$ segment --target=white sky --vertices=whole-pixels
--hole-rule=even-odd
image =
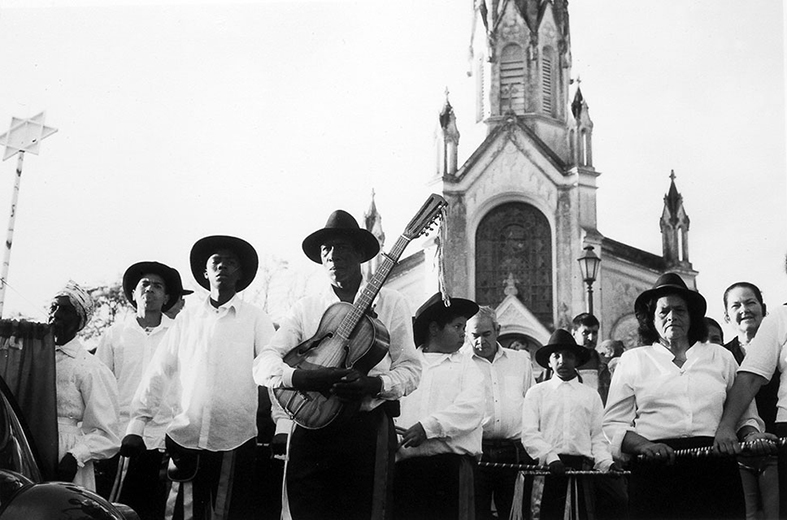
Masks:
[[[217,2],[97,2],[0,0],[0,134],[13,117],[30,117],[43,110],[58,133],[43,142],[41,156],[26,155],[5,311],[35,316],[68,278],[87,284],[112,282],[134,261],[156,259],[177,267],[189,286],[188,252],[195,239],[218,232],[245,237],[264,255],[290,260],[295,269],[313,268],[300,251],[300,241],[339,206],[361,217],[374,187],[390,246],[431,189],[426,183],[434,173],[433,134],[445,87],[449,88],[461,131],[460,160],[466,158],[479,142],[473,124],[471,81],[465,76],[472,0]],[[672,168],[691,220],[690,255],[712,316],[721,319],[721,291],[742,278],[759,284],[771,305],[787,301],[787,278],[783,269],[786,244],[785,105],[782,1],[774,0],[660,0],[572,0],[570,7],[574,67],[594,121],[594,164],[599,172],[598,229],[608,237],[660,255],[659,219]],[[0,229],[5,225],[16,160],[0,162]]]

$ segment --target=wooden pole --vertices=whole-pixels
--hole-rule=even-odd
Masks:
[[[24,155],[24,151],[19,151],[16,172],[14,188],[12,195],[11,209],[5,244],[2,271],[0,274],[0,318],[2,318],[2,313],[4,305],[7,280],[9,269],[10,258],[16,214],[16,208],[18,200]]]

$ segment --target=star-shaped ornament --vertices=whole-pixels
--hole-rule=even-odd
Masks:
[[[11,126],[7,133],[0,135],[0,145],[5,146],[5,152],[3,158],[5,160],[20,152],[29,152],[38,155],[41,141],[54,133],[58,130],[44,125],[45,116],[43,112],[33,117],[28,119],[23,119],[12,117]]]

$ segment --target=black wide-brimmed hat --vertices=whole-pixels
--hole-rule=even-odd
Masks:
[[[426,341],[429,324],[446,315],[457,316],[462,316],[469,319],[478,312],[479,306],[474,302],[470,300],[459,298],[448,298],[448,306],[443,300],[442,294],[438,292],[428,299],[424,304],[420,306],[415,315],[413,323],[414,338],[416,346],[419,346]]]
[[[669,294],[676,294],[680,296],[685,300],[690,311],[695,312],[700,316],[704,316],[707,309],[707,305],[706,301],[702,295],[696,291],[690,290],[682,279],[678,274],[670,272],[664,274],[659,277],[651,289],[645,291],[638,296],[635,302],[635,314],[645,313],[650,302]]]
[[[242,276],[237,283],[235,291],[239,292],[248,287],[255,277],[258,269],[259,261],[257,253],[251,244],[240,238],[223,235],[215,235],[205,237],[197,241],[192,248],[190,255],[190,262],[192,273],[198,284],[206,289],[210,289],[209,282],[204,276],[207,260],[219,250],[228,249],[236,254],[241,264]]]
[[[162,307],[162,311],[167,311],[177,302],[183,292],[181,278],[177,270],[159,262],[153,261],[142,261],[132,265],[124,272],[122,283],[124,293],[126,298],[133,307],[137,309],[137,304],[133,297],[133,293],[140,280],[144,275],[151,274],[156,274],[162,278],[166,287],[165,292],[169,297],[167,301]]]
[[[591,358],[591,350],[578,345],[572,335],[567,331],[563,329],[557,329],[550,337],[547,344],[536,351],[535,357],[538,364],[545,368],[549,368],[549,359],[553,352],[560,350],[568,350],[574,353],[576,357],[576,366],[578,367],[584,364]]]
[[[320,247],[328,240],[335,238],[346,238],[352,241],[357,247],[362,256],[362,262],[366,262],[376,256],[380,249],[380,244],[376,237],[369,231],[360,227],[355,218],[344,210],[336,210],[328,217],[325,227],[310,234],[303,240],[302,249],[308,258],[317,263],[321,263]]]

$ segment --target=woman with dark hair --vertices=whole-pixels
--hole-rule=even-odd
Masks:
[[[677,273],[668,273],[658,278],[652,289],[643,292],[636,300],[635,307],[643,347],[626,351],[621,357],[610,387],[603,427],[615,456],[631,460],[631,476],[629,486],[631,518],[744,518],[744,500],[736,460],[730,457],[678,457],[675,450],[710,447],[722,413],[728,389],[733,385],[737,365],[732,355],[721,346],[703,341],[708,333],[704,315],[707,307],[705,299],[697,292],[689,289]],[[741,440],[750,435],[760,435],[761,421],[751,406],[736,427]]]
[[[751,342],[754,338],[766,313],[766,308],[760,289],[754,284],[747,282],[736,282],[726,289],[723,295],[726,322],[734,327],[737,337],[724,345],[734,356],[738,364],[742,363]],[[779,490],[778,457],[774,455],[758,456],[741,455],[738,459],[741,478],[745,496],[747,519],[758,519],[758,510],[761,510],[764,518],[777,518],[779,514]],[[765,424],[765,431],[775,433],[775,427],[780,373],[777,369],[769,382],[761,387],[755,397],[758,412]]]

